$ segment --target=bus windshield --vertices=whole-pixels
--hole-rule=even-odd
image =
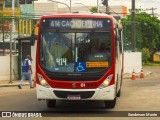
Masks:
[[[64,32],[57,29],[58,30],[55,30],[41,31],[40,38],[40,63],[41,67],[51,72],[72,73],[85,72],[99,72],[103,70],[108,69],[111,65],[111,52],[112,48],[111,41],[111,32],[105,31],[100,31],[93,29],[86,31],[83,32],[83,30],[74,32],[69,30]]]

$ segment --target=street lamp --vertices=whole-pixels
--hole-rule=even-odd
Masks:
[[[70,6],[64,3],[52,0],[47,0],[49,1],[57,3],[62,4],[67,6],[71,14],[71,0],[70,1]]]
[[[97,13],[99,13],[99,6],[102,2],[99,4],[99,0],[97,0]],[[87,9],[92,10],[90,8],[85,5],[81,3],[74,3],[76,4],[80,4],[87,8]]]
[[[81,3],[74,3],[76,4],[80,4],[84,6],[85,7],[90,10],[90,8],[85,5]]]

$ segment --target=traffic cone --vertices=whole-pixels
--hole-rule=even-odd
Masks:
[[[131,80],[136,80],[135,70],[133,69]]]
[[[140,78],[143,79],[144,77],[143,68],[141,69]]]

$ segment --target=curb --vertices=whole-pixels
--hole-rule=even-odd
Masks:
[[[9,83],[7,84],[0,84],[0,87],[7,87],[18,86],[20,84],[18,83]],[[28,86],[30,84],[28,83],[23,83],[23,86]]]

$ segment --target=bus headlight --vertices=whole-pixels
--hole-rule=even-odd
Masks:
[[[108,86],[113,77],[113,74],[109,75],[99,87],[100,89],[104,88]]]
[[[40,82],[41,85],[47,88],[50,88],[50,86],[46,81],[41,74],[38,74],[38,78]]]

